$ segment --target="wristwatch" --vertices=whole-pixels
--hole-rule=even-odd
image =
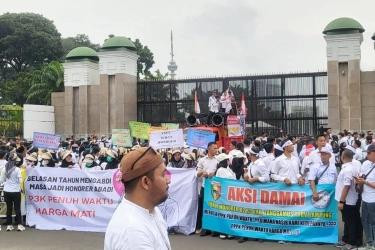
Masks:
[[[369,185],[369,183],[366,179],[365,184],[368,185]]]
[[[344,201],[339,201],[340,204],[344,204],[346,202]]]

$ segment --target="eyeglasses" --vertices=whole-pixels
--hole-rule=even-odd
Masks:
[[[134,166],[140,159],[146,155],[149,150],[151,150],[156,154],[158,154],[156,150],[151,147],[148,147],[146,151],[145,149],[145,153],[144,151],[137,160],[133,163],[131,168],[130,170],[131,172],[134,168]]]

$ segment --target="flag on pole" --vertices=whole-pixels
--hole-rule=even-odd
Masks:
[[[240,109],[240,113],[242,116],[246,116],[247,115],[247,111],[246,107],[245,102],[244,92],[242,92],[241,105]]]
[[[246,134],[246,124],[245,120],[247,113],[247,109],[246,109],[244,93],[242,92],[241,102],[240,109],[240,126],[241,134],[244,135]]]
[[[200,113],[200,108],[197,96],[197,91],[195,91],[195,105],[194,109],[195,113]]]
[[[226,104],[227,104],[225,112],[227,113],[231,113],[230,112],[232,108],[231,102],[232,96],[232,95],[230,92],[229,94],[230,88],[229,86],[228,89],[226,91]]]

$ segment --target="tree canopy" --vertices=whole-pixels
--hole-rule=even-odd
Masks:
[[[84,34],[78,34],[74,37],[72,37],[62,38],[62,43],[64,54],[63,58],[64,57],[74,48],[84,46],[82,47],[87,47],[91,48],[96,51],[99,51],[101,46],[98,44],[92,43],[88,35]]]
[[[31,84],[26,102],[33,104],[38,104],[51,105],[51,92],[60,92],[64,91],[64,71],[63,67],[60,62],[54,61],[44,65],[41,70],[35,70],[32,77]]]
[[[52,21],[38,14],[32,13],[6,13],[0,16],[0,63],[3,68],[8,66],[13,68],[17,72],[23,71],[30,66],[39,66],[46,62],[60,59],[63,54],[61,36]]]

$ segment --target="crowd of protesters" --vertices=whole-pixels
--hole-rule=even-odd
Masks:
[[[202,236],[210,235],[217,236],[222,239],[231,239],[235,237],[218,232],[211,232],[202,227],[202,215],[204,195],[204,178],[210,178],[215,175],[219,177],[246,181],[250,185],[257,182],[280,182],[289,185],[310,185],[314,198],[317,202],[320,198],[315,185],[330,183],[336,185],[335,197],[344,222],[344,234],[341,240],[334,246],[344,249],[353,249],[362,246],[363,230],[366,238],[365,244],[361,249],[375,249],[375,171],[373,171],[375,160],[375,147],[372,130],[366,134],[344,130],[337,135],[333,135],[330,128],[323,133],[314,138],[308,135],[293,136],[281,131],[275,136],[269,136],[265,132],[260,136],[246,138],[241,142],[232,141],[229,150],[219,146],[214,142],[210,143],[207,150],[201,150],[187,147],[159,150],[166,166],[177,168],[195,168],[199,187],[199,199],[196,232]],[[5,182],[4,191],[5,202],[10,209],[14,206],[16,213],[16,221],[19,231],[23,231],[22,220],[20,213],[20,191],[19,184],[21,180],[19,170],[23,168],[46,167],[71,168],[89,172],[120,168],[119,164],[122,158],[131,151],[149,145],[147,140],[142,143],[137,139],[133,138],[132,148],[117,147],[111,143],[111,138],[92,136],[88,138],[78,140],[73,136],[62,141],[58,150],[50,150],[34,148],[32,143],[18,137],[14,138],[6,138],[2,136],[0,142],[0,170],[2,174],[0,182]],[[11,213],[7,213],[7,231],[15,230],[12,225]],[[242,243],[249,239],[242,237],[237,242]],[[362,206],[362,217],[359,211]]]

